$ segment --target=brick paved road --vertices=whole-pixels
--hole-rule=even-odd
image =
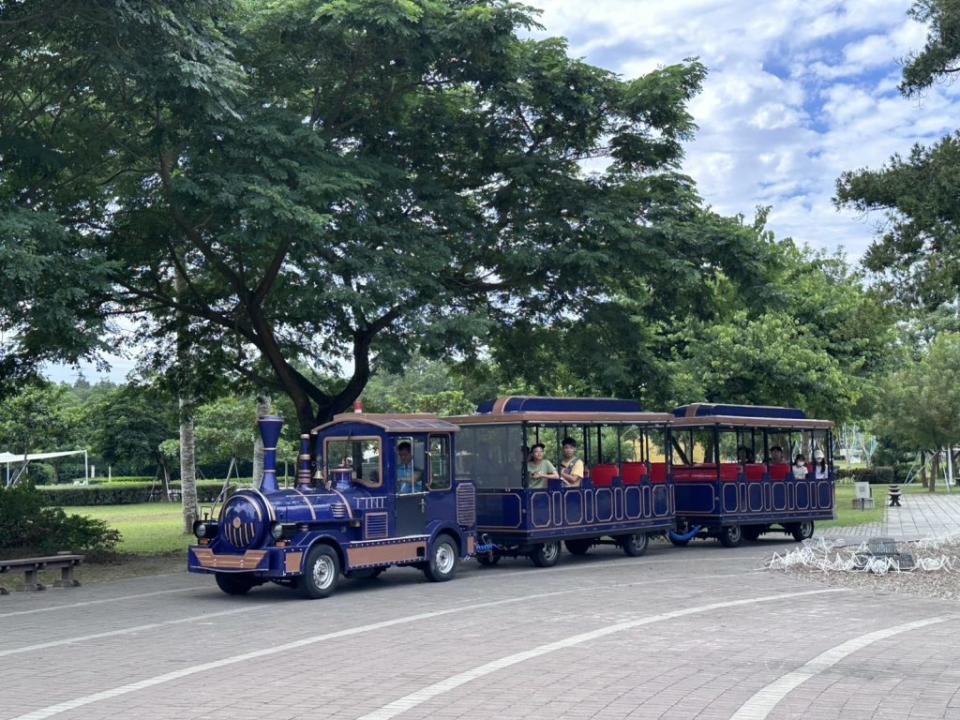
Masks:
[[[877,536],[892,537],[899,540],[913,540],[922,538],[941,537],[960,533],[960,491],[955,490],[949,494],[939,490],[935,494],[921,493],[913,493],[903,496],[901,507],[887,508],[884,523],[872,523],[850,527],[835,527],[818,530],[816,534],[831,538],[841,538],[858,541]]]
[[[257,719],[520,718],[807,719],[960,718],[960,609],[943,603],[842,591],[756,570],[769,552],[792,544],[769,540],[728,551],[713,543],[695,543],[682,550],[656,543],[645,558],[627,559],[609,547],[580,559],[564,555],[560,567],[540,571],[519,560],[484,570],[469,562],[454,583],[429,584],[415,570],[391,570],[378,580],[345,584],[330,600],[308,602],[279,587],[263,587],[240,599],[222,596],[207,579],[183,575],[0,598],[0,720],[15,718]]]

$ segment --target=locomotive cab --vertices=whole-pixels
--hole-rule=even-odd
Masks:
[[[189,548],[189,571],[214,574],[220,588],[230,594],[242,594],[267,580],[295,587],[306,597],[325,597],[333,593],[342,577],[372,577],[397,564],[420,568],[431,581],[444,581],[454,577],[459,559],[473,554],[476,542],[474,485],[454,479],[452,464],[458,427],[429,415],[342,415],[302,437],[296,485],[280,489],[275,476],[275,449],[281,425],[279,418],[261,418],[260,425],[265,447],[265,472],[260,487],[241,490],[225,501],[217,521],[197,523],[198,544]]]

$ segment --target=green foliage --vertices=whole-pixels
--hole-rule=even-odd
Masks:
[[[12,368],[27,374],[32,357],[71,359],[96,352],[107,313],[122,312],[136,321],[138,338],[156,348],[153,362],[176,388],[186,382],[171,367],[170,344],[178,329],[190,335],[193,396],[232,380],[288,395],[301,431],[351,406],[376,366],[397,372],[417,346],[432,357],[476,359],[500,324],[561,322],[596,310],[594,299],[615,294],[641,298],[648,317],[698,305],[697,291],[723,268],[732,278],[755,262],[744,232],[703,211],[689,179],[679,173],[682,143],[695,130],[686,105],[699,89],[706,71],[696,60],[673,65],[629,81],[569,56],[565,40],[529,38],[533,10],[507,0],[280,0],[271,3],[181,2],[146,5],[38,1],[43,32],[20,32],[34,21],[20,3],[0,5],[1,48],[0,98],[23,97],[19,105],[0,102],[0,128],[7,148],[0,186],[0,255],[30,274],[4,285],[13,312],[0,316],[0,327],[15,330],[19,345],[5,356]],[[304,367],[332,372],[350,362],[354,375],[340,382],[318,382]],[[586,174],[580,162],[600,157],[611,160],[604,170]],[[57,321],[45,329],[43,311]]]
[[[878,170],[860,169],[846,172],[838,179],[836,201],[838,205],[851,207],[861,212],[882,211],[888,216],[882,232],[867,253],[863,261],[868,268],[883,275],[892,292],[909,305],[921,303],[928,308],[956,299],[960,286],[960,242],[957,231],[960,209],[960,135],[954,133],[927,148],[916,144],[905,158],[898,154]],[[921,92],[937,81],[949,78],[957,71],[960,58],[960,4],[955,0],[918,0],[912,7],[911,16],[929,26],[927,44],[921,51],[907,58],[900,90],[908,96]]]
[[[841,480],[849,480],[853,482],[868,482],[872,484],[890,484],[898,481],[894,467],[886,466],[875,466],[863,468],[837,468],[837,478]]]
[[[21,549],[47,554],[63,551],[84,552],[110,552],[121,539],[117,530],[111,530],[105,522],[78,515],[68,515],[61,509],[48,507],[48,500],[44,493],[37,491],[27,483],[14,488],[0,489],[0,551],[15,551]]]
[[[163,460],[159,449],[162,442],[177,431],[177,409],[172,399],[157,392],[153,389],[135,384],[127,384],[94,401],[87,403],[85,408],[86,424],[90,431],[87,438],[92,450],[106,463],[114,465],[119,464],[139,470],[154,466]]]
[[[63,507],[69,506],[120,505],[141,503],[163,499],[165,494],[163,484],[159,482],[131,482],[108,483],[97,485],[70,485],[38,486],[35,491],[43,498],[44,504]],[[197,481],[198,501],[203,502],[214,502],[224,484],[218,480]],[[171,489],[179,490],[179,482],[170,482]]]
[[[25,385],[20,392],[0,404],[0,448],[19,454],[46,451],[64,446],[69,438],[67,419],[63,410],[65,389],[49,383],[39,382]]]
[[[235,458],[248,459],[253,455],[256,426],[256,403],[250,398],[224,397],[198,408],[194,418],[198,460],[202,462],[215,462],[225,459]]]
[[[937,450],[952,445],[960,435],[960,334],[942,332],[933,340],[924,356],[917,360],[908,360],[902,369],[892,374],[886,381],[879,399],[874,424],[875,432],[883,438],[888,438],[897,445],[915,450]]]

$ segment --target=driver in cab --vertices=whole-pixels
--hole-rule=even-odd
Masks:
[[[412,449],[409,441],[401,441],[397,446],[397,455],[396,478],[400,494],[422,493],[426,490],[422,478],[422,472],[414,467],[412,456]]]

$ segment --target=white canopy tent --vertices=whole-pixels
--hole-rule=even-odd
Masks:
[[[6,486],[9,486],[17,481],[21,473],[31,461],[57,458],[82,454],[84,457],[84,476],[85,480],[89,480],[89,474],[88,455],[86,450],[72,450],[70,451],[60,451],[44,453],[21,454],[17,454],[5,452],[0,452],[0,464],[6,465]],[[11,464],[21,464],[20,470],[15,474],[11,481]]]

